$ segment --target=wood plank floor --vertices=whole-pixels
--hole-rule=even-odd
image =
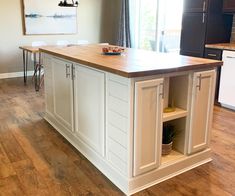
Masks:
[[[13,79],[0,80],[0,185],[0,196],[17,195],[37,195],[41,196],[48,195],[64,196],[69,195],[124,195],[113,184],[76,150],[43,119],[44,109],[43,92],[36,93],[30,79],[28,85],[24,87],[22,78]],[[183,174],[161,183],[134,195],[139,196],[148,196],[152,195],[161,196],[170,195],[174,196],[181,195],[214,195],[223,196],[235,195],[235,112],[215,107],[214,113],[212,139],[211,144],[213,161]]]

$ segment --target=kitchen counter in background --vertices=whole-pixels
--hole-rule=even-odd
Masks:
[[[235,43],[219,43],[217,44],[208,44],[204,47],[209,48],[215,49],[228,50],[234,50],[235,52]]]
[[[234,78],[235,68],[235,43],[220,43],[216,44],[209,44],[204,47],[206,47],[205,52],[204,54],[205,58],[215,59],[219,60],[223,60],[224,64],[223,68],[218,67],[217,70],[216,92],[215,95],[215,103],[223,106],[224,107],[235,110],[235,90],[234,92],[235,86]]]

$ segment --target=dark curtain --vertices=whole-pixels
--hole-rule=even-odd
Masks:
[[[129,4],[129,0],[121,0],[122,2],[121,10],[121,14],[119,24],[118,34],[117,43],[118,46],[127,47],[131,47],[131,42],[130,27],[130,23]]]

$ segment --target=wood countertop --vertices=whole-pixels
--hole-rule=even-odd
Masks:
[[[175,54],[171,54],[159,53],[149,51],[133,49],[127,48],[122,55],[114,56],[102,55],[102,45],[92,45],[68,46],[48,46],[40,47],[40,52],[50,54],[67,60],[86,65],[91,67],[109,72],[120,75],[126,77],[137,77],[174,72],[194,70],[206,68],[211,68],[223,65],[222,61],[209,60],[207,59],[192,57],[183,56]]]
[[[20,46],[19,48],[23,50],[25,50],[32,53],[38,53],[39,51],[39,47],[27,46]]]
[[[233,50],[231,51],[235,50],[235,43],[220,43],[216,44],[208,44],[204,47],[209,48],[217,49],[226,50]]]

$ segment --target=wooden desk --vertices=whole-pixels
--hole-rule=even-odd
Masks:
[[[40,64],[41,56],[40,57],[39,47],[27,46],[21,46],[18,48],[22,49],[23,53],[23,62],[24,78],[24,82],[26,85],[27,81],[27,72],[29,59],[30,55],[28,54],[32,54],[33,56],[34,72],[35,88],[36,91],[38,91],[40,87],[40,77],[41,67],[40,65],[39,67],[39,78],[37,75],[37,66],[36,55],[39,54],[39,66]]]

